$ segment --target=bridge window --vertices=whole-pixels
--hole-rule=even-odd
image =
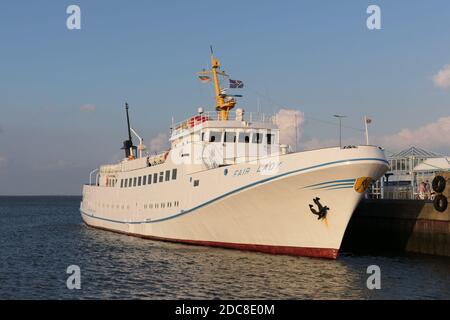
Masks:
[[[132,187],[132,178],[129,178],[128,182],[128,186],[131,187]]]
[[[124,182],[124,181],[122,178],[121,181],[120,188],[123,188]]]
[[[142,178],[142,185],[146,185],[147,177],[145,174]]]
[[[269,145],[270,145],[274,143],[275,141],[274,142],[275,135],[273,134],[267,134],[266,137],[268,146]]]
[[[220,132],[210,132],[210,137],[209,142],[221,142],[222,137],[222,133]]]
[[[160,172],[159,175],[159,181],[160,183],[164,181],[164,172]]]
[[[172,180],[176,180],[177,178],[177,169],[173,169],[172,172]]]
[[[236,141],[236,133],[234,132],[225,132],[225,138],[224,142],[227,143],[235,143]]]
[[[152,176],[152,174],[149,174],[148,177],[148,184],[151,184]]]
[[[137,177],[134,177],[133,182],[133,187],[136,187],[137,181]]]
[[[167,170],[165,173],[165,181],[170,181],[170,177],[171,173],[170,170]]]
[[[255,143],[261,144],[263,141],[263,134],[259,133],[255,133],[253,134],[253,138],[252,142]]]
[[[158,173],[154,173],[153,176],[153,183],[157,183],[158,181]]]
[[[124,187],[127,188],[128,183],[128,179],[124,179]]]
[[[138,186],[141,186],[142,181],[142,177],[140,175],[138,178]]]
[[[243,132],[239,133],[239,142],[242,143],[249,143],[250,141],[250,134],[248,133]]]

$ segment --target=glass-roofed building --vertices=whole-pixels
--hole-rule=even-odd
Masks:
[[[388,159],[391,169],[381,180],[374,184],[372,191],[372,198],[378,198],[405,199],[414,199],[417,188],[417,176],[413,169],[427,159],[442,158],[442,155],[412,145],[411,147],[394,154],[388,155]]]
[[[389,179],[389,181],[394,183],[399,182],[409,182],[411,185],[411,176],[414,168],[421,163],[427,159],[432,158],[440,158],[443,156],[434,152],[428,151],[424,149],[413,146],[400,152],[388,156],[388,161],[389,161],[391,170],[388,172],[393,174]]]

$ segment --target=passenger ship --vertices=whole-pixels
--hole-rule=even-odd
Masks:
[[[382,148],[374,146],[335,147],[292,153],[289,147],[280,143],[276,116],[248,113],[240,108],[232,111],[236,105],[236,96],[230,95],[219,80],[228,76],[220,67],[219,60],[211,53],[211,69],[200,72],[200,76],[213,82],[215,91],[215,112],[206,112],[199,108],[197,114],[171,127],[170,149],[157,155],[146,155],[142,139],[130,125],[127,106],[128,139],[123,144],[125,158],[117,164],[103,165],[92,172],[89,185],[84,185],[80,209],[84,222],[92,227],[150,239],[263,252],[336,259],[345,230],[355,208],[371,182],[379,179],[389,168]],[[137,146],[133,143],[132,133],[140,139]]]

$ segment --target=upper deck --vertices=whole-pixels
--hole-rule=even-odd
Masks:
[[[174,140],[190,134],[193,132],[206,128],[225,128],[248,129],[272,129],[270,130],[278,129],[276,122],[276,116],[267,115],[259,112],[245,112],[241,109],[237,109],[236,111],[229,111],[229,118],[226,120],[222,119],[219,112],[215,111],[203,112],[189,118],[183,121],[173,124],[171,128],[171,136],[170,140]]]

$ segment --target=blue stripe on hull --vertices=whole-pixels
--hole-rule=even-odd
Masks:
[[[350,183],[355,184],[353,183],[357,180],[355,179],[346,179],[344,180],[336,180],[325,182],[314,184],[303,187],[304,188],[310,188],[312,187],[321,186],[334,183],[339,183],[348,184]]]
[[[207,201],[197,206],[192,208],[175,214],[171,216],[155,220],[149,221],[141,221],[129,222],[109,219],[87,214],[80,209],[81,213],[89,217],[97,219],[116,223],[127,224],[145,224],[161,222],[168,220],[173,219],[178,217],[192,212],[228,196],[249,188],[282,177],[292,174],[304,171],[318,168],[331,165],[345,162],[366,161],[379,161],[384,163],[389,164],[387,160],[379,158],[355,158],[357,159],[352,159],[335,161],[321,164],[309,167],[298,169],[261,180],[233,190],[222,195]]]

